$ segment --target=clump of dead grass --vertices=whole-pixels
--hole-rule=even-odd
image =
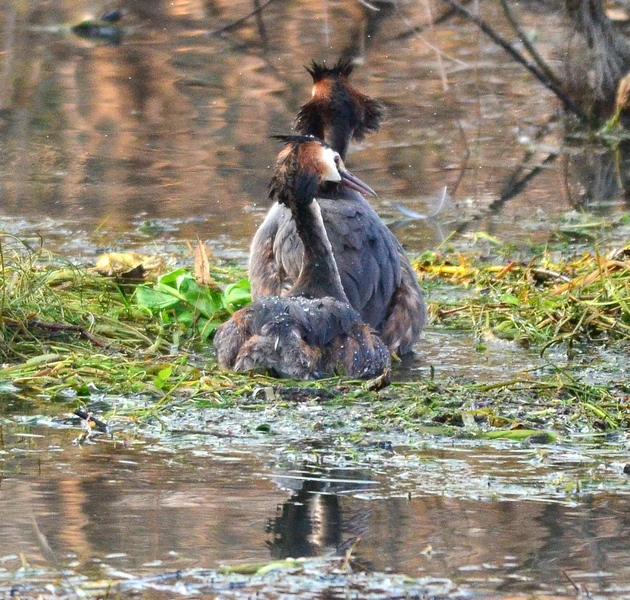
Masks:
[[[446,324],[475,331],[481,338],[491,335],[525,344],[532,344],[544,349],[559,344],[600,343],[630,339],[630,246],[604,255],[585,253],[577,257],[553,260],[551,253],[542,253],[527,261],[486,261],[474,256],[457,255],[447,256],[432,253],[421,258],[415,266],[425,279],[447,282],[467,289],[465,297],[437,307],[434,313],[436,319]]]

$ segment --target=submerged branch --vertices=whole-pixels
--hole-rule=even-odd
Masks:
[[[107,348],[109,345],[96,337],[84,328],[80,326],[60,323],[49,323],[34,319],[30,319],[24,322],[3,320],[2,324],[6,327],[23,328],[35,327],[54,332],[68,331],[78,333],[95,345],[102,348]]]
[[[552,81],[535,65],[522,55],[508,42],[495,31],[485,22],[455,0],[443,0],[455,9],[461,14],[474,23],[489,37],[525,68],[548,89],[557,96],[567,110],[574,114],[584,123],[588,122],[588,118],[585,112],[570,99],[559,86]]]
[[[268,0],[262,4],[255,2],[255,8],[251,12],[244,16],[228,24],[207,33],[208,36],[214,36],[236,28],[253,16],[259,15],[265,8],[277,0]]]

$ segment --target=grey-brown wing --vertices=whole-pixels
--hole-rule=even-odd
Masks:
[[[289,209],[281,204],[274,203],[254,236],[250,249],[249,273],[252,295],[254,299],[263,296],[279,296],[289,288],[299,273],[303,251]]]
[[[339,199],[318,199],[327,233],[331,243],[344,289],[352,306],[361,314],[365,322],[376,328],[380,327],[388,312],[391,301],[401,277],[400,266],[402,248],[394,236],[367,202],[357,194],[348,194],[349,198]]]
[[[403,250],[398,241],[367,202],[358,194],[347,189],[345,196],[332,199],[318,198],[326,230],[331,243],[344,289],[352,306],[360,313],[365,322],[377,329],[381,329],[390,309],[390,305],[401,280],[401,261],[406,261]],[[298,277],[303,259],[303,249],[288,207],[275,203],[257,232],[252,243],[250,257],[250,279],[254,298],[266,295],[279,295],[286,292]]]

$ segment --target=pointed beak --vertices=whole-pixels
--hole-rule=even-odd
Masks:
[[[347,187],[359,192],[364,195],[377,196],[376,192],[370,187],[357,177],[348,171],[344,169],[339,169],[343,184]]]

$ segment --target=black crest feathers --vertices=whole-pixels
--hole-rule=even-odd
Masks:
[[[305,67],[313,79],[313,82],[316,83],[327,77],[343,77],[348,78],[354,69],[354,67],[348,59],[340,58],[336,64],[329,68],[325,63],[318,63],[312,60],[311,67]]]

